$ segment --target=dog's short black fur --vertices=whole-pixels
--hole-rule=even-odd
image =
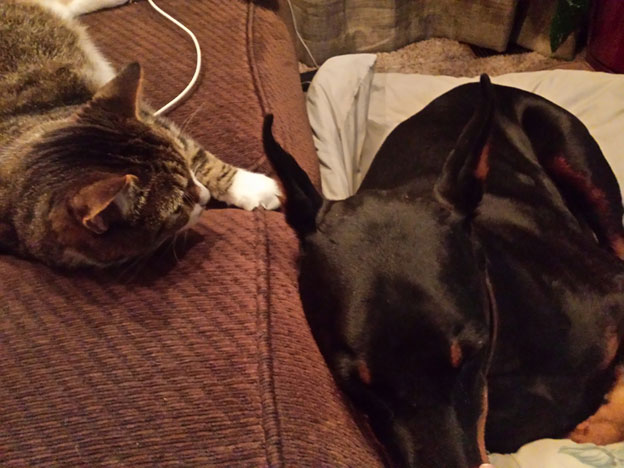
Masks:
[[[511,451],[536,438],[563,436],[596,410],[613,381],[624,317],[624,280],[622,206],[618,184],[596,142],[577,118],[551,102],[521,90],[491,84],[485,75],[479,83],[460,86],[436,99],[423,110],[398,126],[384,142],[357,194],[343,201],[324,201],[294,160],[272,138],[270,116],[265,123],[265,148],[284,184],[287,194],[286,215],[301,238],[300,288],[306,313],[317,342],[338,383],[359,409],[365,412],[374,431],[395,466],[439,468],[473,468],[486,460],[482,435],[489,451]]]

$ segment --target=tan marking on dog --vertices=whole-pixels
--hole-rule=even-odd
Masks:
[[[619,348],[619,339],[615,325],[611,324],[607,328],[605,335],[605,339],[606,343],[604,357],[600,369],[606,369],[613,361],[616,355]]]
[[[617,378],[614,386],[607,396],[606,401],[598,410],[595,414],[579,424],[567,437],[578,443],[592,443],[598,445],[606,445],[624,440],[624,374],[623,369],[619,367],[616,374]]]
[[[450,361],[453,368],[459,368],[463,360],[463,353],[460,345],[457,340],[453,340],[451,344],[450,351]]]
[[[369,386],[372,380],[370,370],[366,362],[362,359],[357,361],[357,366],[358,376],[363,383]]]
[[[474,174],[476,178],[484,182],[489,172],[489,156],[491,149],[491,145],[489,140],[485,145],[482,151],[476,168]]]
[[[624,260],[624,237],[620,236],[614,236],[608,240],[612,249],[616,256],[621,259]]]
[[[550,169],[563,178],[577,190],[585,196],[587,201],[593,208],[598,216],[601,227],[604,231],[609,246],[615,255],[624,261],[624,236],[620,220],[614,218],[611,206],[606,193],[600,188],[594,185],[589,175],[573,168],[564,156],[561,154],[554,157],[550,163]]]

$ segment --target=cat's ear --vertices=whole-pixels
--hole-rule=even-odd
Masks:
[[[97,234],[102,234],[106,232],[112,223],[123,220],[130,210],[133,204],[133,188],[137,181],[137,176],[128,174],[117,176],[109,176],[90,184],[83,188],[68,201],[70,210],[76,218],[84,227]]]
[[[135,118],[138,113],[138,107],[142,89],[143,74],[141,66],[136,62],[128,65],[114,78],[99,89],[90,101],[88,108],[101,109],[108,113],[112,113],[118,115],[128,118]]]

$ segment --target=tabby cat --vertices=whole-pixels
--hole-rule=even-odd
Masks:
[[[84,29],[73,17],[87,12],[123,4],[128,0],[0,0],[0,249],[52,265],[66,267],[91,266],[104,267],[149,253],[173,235],[195,223],[210,197],[250,210],[260,206],[272,210],[279,206],[279,190],[273,179],[234,167],[220,160],[183,134],[170,122],[154,115],[140,99],[142,72],[138,64],[128,65],[117,75],[89,39]]]

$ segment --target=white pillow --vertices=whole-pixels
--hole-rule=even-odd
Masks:
[[[352,175],[357,172],[360,163],[358,157],[362,152],[363,139],[358,138],[362,129],[366,129],[371,82],[373,77],[372,68],[376,60],[376,54],[357,54],[328,59],[315,76],[307,93],[307,110],[310,121],[316,123],[312,125],[314,142],[320,158],[320,168],[325,196],[331,199],[343,199],[347,193],[354,193],[359,185],[358,179]],[[340,69],[349,70],[345,73],[340,73]]]
[[[329,199],[341,199],[351,195],[357,190],[381,144],[394,127],[420,110],[437,97],[458,85],[479,79],[409,74],[377,73],[373,71],[376,56],[372,54],[354,54],[331,58],[319,69],[310,86],[307,97],[307,108],[321,165],[323,192]],[[545,71],[509,74],[491,78],[494,83],[511,86],[533,92],[546,98],[575,114],[587,127],[600,146],[622,186],[624,179],[624,82],[624,76],[597,72],[568,70]]]

